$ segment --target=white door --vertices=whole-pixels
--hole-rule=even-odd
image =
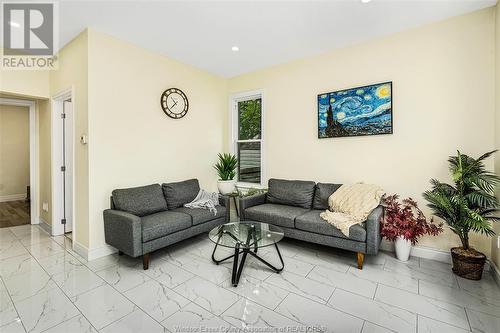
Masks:
[[[63,195],[62,197],[63,201],[62,205],[63,209],[62,214],[62,224],[65,220],[65,232],[71,232],[73,224],[73,109],[71,101],[64,101],[63,104],[62,129],[62,166],[61,170],[62,176],[62,184],[63,188],[62,191]]]

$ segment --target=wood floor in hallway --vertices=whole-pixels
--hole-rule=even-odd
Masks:
[[[0,228],[17,226],[21,225],[30,224],[30,213],[29,211],[30,207],[29,203],[22,200],[17,201],[0,202]]]

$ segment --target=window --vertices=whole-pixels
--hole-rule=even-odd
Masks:
[[[238,182],[260,185],[263,178],[262,173],[262,148],[263,144],[262,125],[262,114],[263,106],[261,93],[255,93],[251,94],[239,95],[233,99],[233,142],[236,155],[238,159]]]

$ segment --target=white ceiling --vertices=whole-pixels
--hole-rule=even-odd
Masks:
[[[233,76],[272,65],[323,52],[340,47],[484,8],[495,5],[496,0],[376,0],[364,5],[360,0],[323,1],[141,1],[61,1],[60,6],[60,45],[65,45],[87,26],[178,60],[226,77]],[[232,45],[239,46],[240,52],[231,52]]]

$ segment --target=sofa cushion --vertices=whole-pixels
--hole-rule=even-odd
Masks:
[[[361,242],[366,242],[366,231],[364,226],[359,224],[352,225],[349,231],[349,237],[347,237],[338,229],[324,220],[320,216],[321,210],[312,210],[308,212],[299,216],[295,220],[295,227],[298,229],[314,233],[331,236],[342,238],[349,239]]]
[[[172,210],[176,208],[181,207],[185,204],[190,202],[194,200],[200,190],[199,183],[197,179],[191,179],[186,181],[167,183],[162,184],[163,192],[167,202],[168,208]]]
[[[142,228],[143,242],[145,242],[159,238],[190,227],[192,226],[191,217],[188,215],[183,213],[170,211],[165,211],[145,216],[141,218]]]
[[[173,211],[187,214],[191,216],[193,225],[197,225],[219,218],[225,217],[226,213],[226,208],[223,206],[216,206],[217,214],[215,215],[207,209],[193,208],[180,207],[173,210]]]
[[[313,194],[314,196],[315,183],[311,181],[288,180],[276,179],[269,179],[268,185],[267,202],[270,203],[306,208],[310,209],[312,204]]]
[[[294,221],[296,217],[303,214],[309,210],[307,209],[298,207],[275,204],[271,204],[267,203],[262,205],[255,206],[245,209],[245,218],[249,220],[253,220],[289,228],[294,228]]]
[[[341,185],[342,184],[322,183],[317,183],[315,189],[314,197],[313,202],[313,209],[317,209],[324,210],[328,209],[328,199],[332,193],[334,193]]]
[[[167,210],[167,203],[163,195],[162,190],[159,184],[154,184],[146,186],[122,189],[117,189],[112,192],[112,196],[115,209],[127,212],[137,216],[143,216]]]

